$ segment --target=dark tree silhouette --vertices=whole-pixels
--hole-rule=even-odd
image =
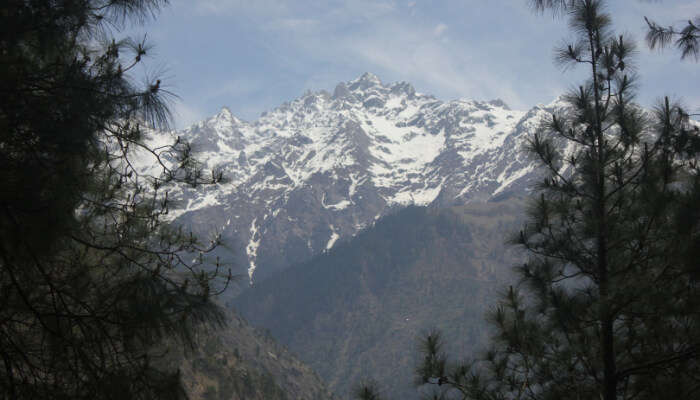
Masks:
[[[646,38],[648,46],[652,49],[662,49],[671,45],[675,46],[681,53],[681,59],[685,59],[691,57],[697,61],[700,56],[700,16],[697,15],[693,18],[689,18],[685,26],[679,27],[669,26],[665,27],[645,16],[645,21],[648,27]],[[555,14],[564,14],[574,8],[577,2],[576,0],[530,0],[530,3],[537,12],[551,11]]]
[[[219,243],[217,237],[203,244],[192,234],[163,222],[169,206],[167,188],[176,182],[205,183],[221,178],[204,179],[202,168],[191,158],[188,144],[178,141],[172,145],[152,149],[144,144],[150,128],[167,128],[169,93],[158,78],[139,86],[128,76],[150,51],[146,42],[112,37],[129,22],[143,23],[168,2],[164,0],[5,0],[0,6],[0,251],[0,399],[125,399],[176,398],[184,396],[177,371],[154,368],[155,347],[168,337],[190,341],[193,327],[202,323],[223,324],[222,314],[211,301],[217,276],[225,286],[228,273],[217,264],[209,264],[205,255]],[[134,167],[136,149],[160,163],[162,173],[147,176]]]
[[[681,59],[693,58],[697,61],[700,57],[700,16],[695,16],[695,18],[688,20],[686,26],[681,28],[672,26],[664,27],[645,17],[648,28],[646,39],[648,44],[651,49],[657,48],[661,49],[671,45],[675,46],[681,53]]]

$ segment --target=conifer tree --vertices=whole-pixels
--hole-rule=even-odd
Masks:
[[[689,19],[684,27],[681,28],[672,26],[665,27],[645,17],[648,28],[646,39],[650,48],[664,48],[672,44],[681,51],[681,59],[685,59],[691,57],[695,59],[696,61],[700,59],[700,14],[693,19]]]
[[[170,399],[184,397],[177,370],[155,368],[159,354],[154,350],[165,338],[191,342],[192,329],[200,323],[222,324],[222,314],[211,300],[219,276],[225,285],[228,275],[217,265],[205,268],[206,254],[218,244],[217,237],[204,244],[191,234],[163,222],[169,206],[167,191],[174,182],[203,183],[221,179],[215,173],[207,180],[184,142],[153,149],[144,144],[150,128],[168,128],[168,92],[155,77],[139,87],[129,76],[151,49],[145,42],[114,38],[112,34],[128,23],[144,21],[166,4],[168,0],[7,0],[0,3],[0,223],[0,399]],[[163,168],[160,173],[147,175],[133,165],[136,150],[148,154]]]
[[[697,15],[693,18],[689,18],[683,27],[671,26],[663,26],[648,17],[644,18],[648,28],[646,36],[646,42],[651,49],[659,48],[660,49],[667,47],[671,44],[681,51],[681,59],[685,59],[691,57],[697,61],[700,56],[700,16]],[[531,3],[537,11],[542,11],[549,10],[556,14],[562,14],[573,8],[577,0],[531,0]]]
[[[530,141],[529,151],[540,161],[545,174],[529,207],[527,224],[512,241],[525,249],[530,258],[515,270],[521,281],[508,289],[490,316],[495,332],[491,345],[480,359],[452,365],[441,350],[440,336],[432,334],[424,340],[424,361],[417,371],[421,383],[440,387],[440,398],[492,399],[692,399],[700,396],[700,288],[698,284],[700,237],[700,185],[697,162],[699,132],[682,108],[665,98],[651,114],[643,111],[634,102],[635,74],[630,58],[635,46],[628,38],[611,32],[611,19],[601,0],[569,0],[565,1],[534,1],[535,6],[566,14],[575,39],[557,51],[556,61],[567,67],[582,66],[588,70],[589,80],[563,97],[563,105],[545,121]]]

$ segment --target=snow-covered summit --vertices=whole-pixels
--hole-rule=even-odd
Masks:
[[[227,109],[178,133],[183,139],[191,141],[200,159],[211,168],[221,169],[229,179],[228,183],[196,191],[183,187],[175,191],[184,207],[174,213],[186,223],[211,225],[222,232],[248,269],[249,276],[269,273],[328,249],[397,207],[432,204],[444,206],[472,201],[484,201],[509,191],[519,190],[532,178],[533,164],[521,151],[523,141],[550,106],[541,106],[527,112],[511,110],[502,100],[485,101],[463,100],[443,101],[418,92],[407,82],[384,83],[375,75],[366,73],[356,79],[338,84],[333,91],[309,92],[262,115],[258,120],[247,122],[238,119]]]

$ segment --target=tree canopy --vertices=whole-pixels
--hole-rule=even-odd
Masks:
[[[693,18],[688,20],[686,25],[682,28],[671,26],[666,27],[662,26],[656,22],[645,18],[648,28],[646,39],[650,48],[663,48],[672,45],[681,51],[681,59],[694,58],[697,62],[700,57],[700,15]]]
[[[228,280],[228,272],[215,263],[208,267],[206,254],[219,244],[216,237],[205,243],[189,233],[166,223],[169,204],[167,188],[175,182],[216,183],[220,175],[205,180],[186,143],[178,141],[165,147],[149,148],[145,140],[151,128],[167,129],[169,93],[157,76],[138,86],[130,75],[151,49],[145,41],[114,38],[121,28],[131,23],[143,23],[168,2],[164,0],[7,0],[0,5],[0,183],[0,317],[0,397],[18,399],[175,398],[184,396],[176,370],[154,368],[154,347],[168,337],[189,341],[193,327],[201,323],[223,323],[223,316],[211,300],[215,279]],[[162,172],[148,175],[135,165],[137,151],[149,154]]]
[[[651,49],[662,49],[672,45],[678,49],[681,53],[681,59],[693,58],[697,61],[700,56],[700,14],[688,19],[685,26],[664,26],[656,22],[653,18],[645,17],[644,19],[648,28],[646,36],[646,42]],[[530,3],[537,12],[551,11],[555,14],[564,14],[576,8],[577,0],[530,0]]]

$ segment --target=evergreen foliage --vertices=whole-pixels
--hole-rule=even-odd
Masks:
[[[528,209],[528,222],[512,241],[529,252],[529,260],[516,269],[520,282],[506,290],[498,306],[488,315],[494,329],[491,345],[481,358],[453,365],[445,355],[439,335],[432,334],[423,341],[424,361],[418,369],[419,383],[436,387],[435,398],[486,399],[693,399],[700,395],[700,313],[698,275],[698,250],[700,246],[700,180],[697,161],[700,140],[698,130],[681,107],[664,99],[652,113],[646,113],[634,104],[635,75],[630,59],[635,44],[611,31],[611,17],[600,0],[534,1],[537,9],[565,13],[576,39],[557,50],[556,61],[565,67],[581,65],[589,69],[589,80],[563,97],[564,107],[545,121],[530,142],[529,150],[542,164],[545,174]]]
[[[685,27],[679,28],[672,26],[664,27],[645,17],[648,28],[646,39],[650,48],[663,48],[672,44],[681,51],[681,59],[692,57],[697,61],[700,57],[700,14],[693,19],[689,19]]]
[[[191,158],[188,144],[177,141],[173,145],[150,149],[143,143],[150,127],[167,128],[169,91],[155,78],[138,87],[129,76],[150,50],[145,42],[115,39],[111,34],[130,22],[143,22],[166,4],[167,0],[5,0],[0,6],[0,181],[3,187],[0,198],[0,398],[17,399],[140,399],[184,397],[177,372],[154,369],[152,347],[168,336],[189,341],[193,327],[201,323],[223,323],[222,314],[210,300],[215,291],[212,285],[214,278],[228,279],[218,266],[205,269],[206,254],[218,244],[218,238],[204,244],[192,235],[162,222],[168,211],[167,186],[173,182],[201,183],[218,181],[219,175],[205,180],[200,166]],[[147,176],[134,167],[134,151],[150,154],[162,168],[162,173]]]
[[[263,332],[250,326],[245,320],[230,309],[226,309],[227,326],[217,329],[195,332],[195,340],[198,345],[194,349],[170,346],[168,354],[156,361],[157,365],[179,365],[183,383],[191,399],[244,400],[332,400],[336,398],[310,368],[300,361],[284,347]]]
[[[676,27],[672,26],[664,27],[646,17],[644,18],[648,28],[646,36],[646,42],[651,49],[657,48],[661,49],[672,45],[681,51],[681,59],[692,57],[697,61],[700,56],[700,15],[696,15],[695,17],[687,20],[687,24],[683,27]],[[539,12],[551,11],[555,14],[563,14],[575,8],[578,0],[530,0],[531,5]]]
[[[377,383],[373,381],[369,381],[359,385],[355,390],[353,394],[353,397],[359,400],[382,400],[382,398],[379,394],[379,389]]]

